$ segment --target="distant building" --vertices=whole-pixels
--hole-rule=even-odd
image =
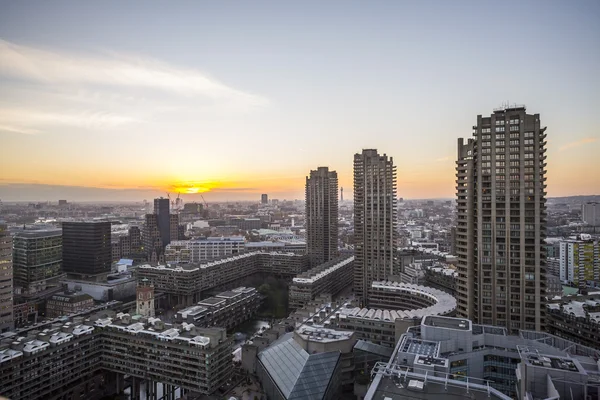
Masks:
[[[58,200],[58,204],[59,206],[63,206],[67,205],[67,200]]]
[[[593,226],[600,226],[600,203],[594,202],[589,202],[582,205],[582,221],[587,224]]]
[[[6,224],[0,222],[0,334],[14,328],[13,310],[13,276],[12,253],[12,240]]]
[[[63,269],[67,274],[76,275],[82,278],[88,278],[95,277],[101,274],[110,274],[112,261],[111,246],[111,223],[106,221],[91,221],[89,222],[62,222],[63,236]]]
[[[560,276],[561,281],[575,284],[582,288],[586,288],[586,281],[600,281],[600,242],[584,235],[580,235],[579,239],[573,239],[565,240],[560,242],[560,256],[559,260]]]
[[[90,308],[94,305],[94,299],[89,294],[81,293],[57,293],[47,300],[46,309],[46,316],[51,318],[56,317],[64,316]]]
[[[261,194],[261,204],[268,204],[268,194]]]
[[[164,253],[165,247],[173,240],[177,240],[179,235],[179,214],[170,214],[170,202],[168,198],[158,198],[154,200],[154,210],[153,214],[147,214],[145,218],[144,237],[144,246],[148,259],[155,262],[159,260]],[[156,260],[152,259],[156,256]]]
[[[378,154],[375,149],[368,149],[354,155],[354,243],[355,251],[354,292],[364,302],[368,302],[368,291],[373,281],[386,279],[390,276],[396,276],[400,274],[399,264],[396,257],[397,236],[396,177],[396,168],[393,163],[393,158]]]
[[[229,225],[236,226],[240,230],[245,231],[256,230],[261,228],[262,222],[260,218],[236,218],[229,220]]]
[[[336,171],[329,171],[328,167],[320,167],[316,170],[310,171],[310,176],[306,176],[305,195],[305,209],[306,235],[308,256],[312,266],[320,265],[338,256],[338,179]]]
[[[188,241],[188,247],[191,253],[190,260],[192,262],[199,262],[207,260],[217,259],[225,257],[237,255],[244,252],[245,248],[245,238],[242,236],[233,236],[229,237],[210,237],[203,239],[196,239]]]
[[[175,264],[180,263],[189,263],[191,260],[191,256],[190,241],[182,240],[176,240],[178,241],[173,241],[168,245],[166,247],[164,255],[164,259],[166,263],[171,263]]]

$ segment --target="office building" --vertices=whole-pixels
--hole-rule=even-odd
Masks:
[[[64,276],[62,269],[62,231],[57,229],[50,230],[23,230],[16,233],[13,237],[13,264],[14,286],[20,288],[20,296],[27,299],[38,298],[43,298],[45,294],[59,287],[59,279]]]
[[[600,226],[600,203],[594,202],[589,202],[582,205],[582,221],[586,224],[593,226]]]
[[[224,328],[200,328],[190,324],[168,324],[157,318],[135,318],[127,314],[105,311],[100,313],[71,318],[65,321],[49,323],[36,330],[15,332],[8,336],[0,336],[0,394],[12,400],[79,399],[97,400],[104,398],[122,397],[125,386],[125,377],[128,376],[131,398],[140,399],[142,381],[145,385],[146,399],[153,400],[160,398],[157,386],[161,383],[163,398],[174,399],[176,389],[181,397],[191,394],[195,397],[212,394],[230,378],[232,371],[231,353],[232,349],[232,337],[228,337]]]
[[[261,204],[268,204],[268,194],[261,194]]]
[[[453,398],[482,400],[493,399],[508,400],[515,399],[597,399],[599,394],[598,378],[600,370],[597,360],[597,351],[547,333],[521,330],[518,335],[510,335],[506,328],[475,324],[467,319],[432,316],[424,316],[419,325],[408,328],[397,343],[389,362],[377,363],[372,372],[373,379],[364,400],[384,399],[416,399],[439,400]]]
[[[579,238],[566,240],[560,242],[559,271],[561,281],[574,284],[581,288],[586,288],[586,281],[600,281],[600,242],[596,239],[592,239],[590,235],[581,234]]]
[[[352,285],[353,280],[354,256],[350,255],[345,255],[324,263],[301,274],[293,278],[289,290],[289,308],[300,308],[304,306],[321,294],[328,294],[335,297],[340,291]]]
[[[158,198],[154,200],[154,210],[153,214],[146,214],[144,230],[144,246],[148,259],[154,262],[161,260],[164,254],[165,247],[173,240],[177,240],[179,235],[179,218],[178,214],[170,214],[170,202],[168,198]]]
[[[13,276],[12,253],[12,240],[6,224],[0,222],[0,333],[13,329]]]
[[[245,249],[245,238],[242,236],[233,236],[231,237],[210,237],[202,239],[196,239],[188,241],[188,246],[190,250],[190,261],[194,263],[210,260],[233,256],[243,253]]]
[[[522,329],[541,330],[545,314],[546,268],[545,252],[542,251],[546,234],[546,153],[546,128],[542,127],[539,114],[527,114],[524,105],[515,107],[496,109],[489,117],[477,116],[477,125],[473,127],[474,139],[458,140],[457,183],[457,224],[456,241],[458,278],[457,283],[458,312],[463,317],[472,319],[474,323],[507,327],[512,333]]]
[[[46,316],[50,318],[65,316],[91,308],[94,304],[94,300],[90,294],[70,292],[63,293],[57,293],[49,298],[46,303]]]
[[[68,274],[82,278],[92,278],[102,274],[108,274],[111,270],[112,255],[111,250],[111,223],[106,221],[88,221],[84,222],[62,222],[63,247],[62,250],[63,270]]]
[[[328,167],[320,167],[316,170],[310,170],[310,176],[306,176],[305,197],[305,218],[307,249],[310,261],[312,266],[318,266],[338,256],[338,179],[336,171],[329,171]]]
[[[354,155],[354,236],[355,256],[354,289],[356,295],[367,305],[368,299],[368,291],[372,281],[384,280],[391,276],[398,276],[400,272],[395,250],[397,243],[396,170],[392,158],[385,155],[379,155],[376,150],[369,149]]]

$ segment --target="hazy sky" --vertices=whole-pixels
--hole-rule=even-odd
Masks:
[[[370,147],[392,156],[398,167],[398,195],[409,198],[454,197],[457,138],[470,136],[478,114],[489,114],[504,102],[526,104],[530,113],[540,113],[543,125],[548,126],[548,196],[600,193],[600,1],[505,1],[503,2],[455,1],[296,2],[160,1],[0,1],[0,198],[4,200],[51,200],[68,196],[72,200],[96,198],[140,199],[189,186],[203,192],[207,200],[255,198],[262,192],[281,198],[303,198],[305,175],[322,164],[338,171],[347,199],[351,196],[353,154]],[[112,191],[92,190],[85,187],[119,189]]]

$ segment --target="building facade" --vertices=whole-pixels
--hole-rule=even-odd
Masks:
[[[320,265],[336,257],[338,253],[338,181],[337,172],[333,171],[329,171],[328,167],[320,167],[316,170],[310,170],[310,176],[306,176],[305,195],[305,217],[307,249],[310,261],[312,266]]]
[[[587,224],[593,226],[600,226],[600,203],[594,202],[589,202],[582,205],[582,221]]]
[[[303,273],[293,278],[292,283],[289,288],[289,307],[294,309],[303,307],[320,294],[328,294],[335,297],[342,290],[352,285],[353,280],[354,260],[354,256],[350,255],[346,255],[332,260]]]
[[[84,278],[91,278],[103,274],[110,273],[112,261],[111,242],[111,223],[106,221],[88,221],[84,222],[63,222],[62,226],[63,234],[63,245],[62,250],[63,268],[64,272]]]
[[[123,394],[125,374],[130,376],[131,398],[140,398],[140,382],[146,381],[146,399],[158,399],[157,383],[162,383],[164,398],[175,398],[174,391],[177,387],[181,396],[191,393],[207,395],[213,393],[230,378],[232,371],[231,353],[232,349],[232,337],[228,337],[224,328],[200,328],[190,324],[175,325],[166,323],[156,318],[132,319],[131,315],[121,313],[109,316],[102,313],[89,316],[85,323],[81,317],[75,317],[57,326],[48,324],[42,332],[37,331],[21,332],[15,337],[0,338],[0,394],[13,400],[98,399]]]
[[[243,253],[245,249],[245,238],[242,236],[234,236],[232,237],[210,237],[203,239],[196,239],[188,241],[187,245],[190,250],[190,261],[195,263],[210,260],[219,259],[225,257],[234,256]]]
[[[261,204],[268,204],[268,194],[261,194]]]
[[[399,265],[396,257],[397,227],[396,168],[391,157],[377,154],[377,150],[368,149],[359,154],[355,154],[354,159],[354,229],[355,255],[354,288],[355,293],[365,304],[368,300],[368,291],[372,281],[386,279],[392,275],[396,276],[400,274]]]
[[[0,223],[0,333],[13,329],[13,275],[12,252],[12,239],[6,225],[4,223]]]
[[[473,138],[466,141],[458,139],[457,182],[457,217],[456,248],[458,259],[457,299],[461,316],[470,318],[476,323],[504,326],[513,332],[523,329],[541,330],[544,318],[546,290],[546,256],[543,250],[546,227],[546,138],[545,127],[541,126],[539,114],[527,114],[524,106],[496,109],[489,117],[478,116],[477,125],[473,127]]]
[[[600,281],[600,244],[598,240],[594,240],[590,237],[586,237],[586,235],[581,235],[579,239],[575,239],[565,240],[560,242],[559,270],[561,281],[575,284],[581,288],[586,288],[586,281]]]
[[[62,263],[62,230],[23,230],[13,235],[13,263],[14,285],[21,287],[21,295],[28,298],[42,296],[48,289],[59,286],[58,280],[63,276]]]
[[[46,303],[46,316],[51,318],[69,315],[73,313],[82,311],[89,308],[93,307],[94,303],[93,297],[88,294],[82,293],[58,293],[49,298]]]

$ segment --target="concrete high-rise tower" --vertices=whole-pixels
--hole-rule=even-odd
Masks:
[[[396,185],[396,168],[391,157],[378,154],[376,150],[368,149],[359,154],[354,155],[354,222],[355,232],[354,239],[355,243],[354,284],[355,294],[362,299],[365,305],[368,300],[368,293],[371,283],[375,280],[387,279],[391,275],[400,276],[399,264],[396,255],[397,230]]]
[[[0,333],[12,330],[14,326],[13,309],[13,276],[12,253],[12,240],[6,224],[0,222]]]
[[[527,114],[524,105],[497,109],[488,117],[478,116],[472,139],[458,139],[457,181],[457,212],[456,249],[458,260],[457,302],[459,315],[472,319],[476,323],[503,326],[514,332],[520,329],[541,330],[545,319],[546,271],[546,255],[543,247],[546,228],[546,153],[546,128],[541,126],[539,114]]]
[[[310,171],[310,176],[306,177],[305,196],[307,252],[312,266],[318,265],[335,258],[338,254],[338,180],[336,171],[329,171],[327,167],[320,167],[316,170]]]
[[[155,263],[154,256],[159,260],[164,253],[165,247],[173,240],[178,240],[179,214],[171,214],[170,209],[170,202],[168,198],[158,198],[154,200],[154,210],[153,214],[146,214],[144,232],[144,247],[149,260]]]

